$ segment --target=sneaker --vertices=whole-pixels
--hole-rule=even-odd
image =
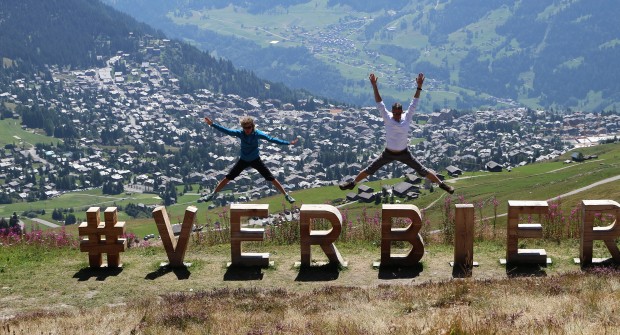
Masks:
[[[295,202],[296,201],[291,195],[287,194],[286,193],[285,198],[290,204],[291,204]]]
[[[439,187],[450,194],[453,194],[455,190],[454,189],[453,187],[444,183],[442,183],[438,185],[440,186]]]
[[[339,187],[342,190],[351,190],[355,188],[355,183],[352,181],[348,181],[350,182],[345,182],[340,184]]]
[[[204,201],[202,202],[207,202],[212,200],[215,196],[215,193],[211,193],[209,194],[204,196],[199,199],[200,200]]]

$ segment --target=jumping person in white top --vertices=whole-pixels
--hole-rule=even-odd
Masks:
[[[383,166],[395,160],[399,161],[414,169],[417,173],[435,183],[439,184],[439,187],[451,194],[454,194],[454,189],[439,179],[435,173],[422,165],[408,150],[410,125],[414,113],[417,106],[420,94],[425,77],[421,72],[416,79],[417,88],[407,111],[403,114],[402,104],[398,103],[393,104],[391,112],[388,111],[380,96],[377,84],[377,78],[372,72],[369,77],[374,93],[375,101],[384,121],[386,132],[386,148],[369,166],[360,172],[353,181],[341,183],[339,186],[341,190],[353,189],[357,183],[373,174]]]

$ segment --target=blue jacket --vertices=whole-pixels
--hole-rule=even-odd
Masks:
[[[240,158],[245,161],[252,161],[259,158],[259,139],[263,139],[276,144],[285,145],[290,145],[290,141],[285,141],[268,135],[260,130],[255,129],[250,135],[246,135],[243,130],[232,130],[215,123],[213,123],[212,127],[228,135],[240,138],[241,139]]]

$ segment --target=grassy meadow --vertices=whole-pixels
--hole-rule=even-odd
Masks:
[[[275,9],[262,14],[254,14],[240,7],[231,5],[223,8],[206,8],[183,13],[175,12],[168,13],[168,18],[178,25],[189,25],[223,35],[249,40],[264,48],[271,46],[275,40],[280,47],[297,47],[307,45],[305,34],[320,31],[329,31],[331,26],[343,19],[343,12],[347,12],[346,20],[360,22],[359,27],[341,32],[342,37],[354,45],[356,50],[380,50],[387,44],[393,46],[422,51],[418,61],[438,66],[451,65],[450,83],[443,83],[427,92],[424,104],[430,106],[456,107],[458,96],[480,96],[477,92],[451,85],[459,81],[460,64],[473,46],[481,52],[481,58],[490,57],[505,38],[497,34],[496,28],[504,24],[512,15],[510,8],[506,6],[500,7],[479,20],[450,34],[445,44],[434,45],[429,41],[429,37],[421,33],[415,22],[423,26],[434,24],[429,14],[437,9],[441,11],[445,4],[433,1],[412,3],[405,8],[410,13],[401,17],[397,15],[393,20],[385,22],[384,28],[391,27],[397,28],[386,34],[380,30],[372,36],[367,36],[364,31],[376,19],[385,16],[385,10],[368,13],[352,10],[347,6],[330,6],[329,0],[318,0]],[[398,63],[396,59],[387,55],[377,56],[361,52],[352,55],[336,53],[326,48],[315,52],[314,57],[333,67],[350,82],[346,90],[354,95],[364,95],[372,92],[366,84],[368,72],[376,72],[381,79],[394,75],[392,68]],[[409,100],[413,92],[383,84],[381,90],[384,95],[394,97],[401,101]],[[490,106],[503,107],[502,103],[483,93],[480,98],[488,98]],[[524,95],[519,97],[528,102],[530,107],[538,108],[538,101],[530,100]],[[523,79],[531,84],[534,77]],[[428,78],[434,78],[433,73],[427,73]],[[594,96],[590,103],[595,106]],[[514,45],[514,49],[518,50],[518,45]],[[359,82],[366,83],[361,85],[355,84]],[[505,53],[515,51],[499,51]]]
[[[578,206],[583,199],[605,199],[616,200],[620,199],[620,180],[612,181],[590,189],[586,189],[574,194],[568,194],[602,180],[620,175],[620,144],[607,144],[579,150],[585,155],[598,155],[597,159],[586,161],[582,163],[564,163],[570,156],[571,152],[553,161],[532,164],[499,173],[479,172],[466,172],[463,176],[446,180],[457,190],[451,197],[437,187],[433,192],[423,191],[419,198],[410,200],[395,198],[396,202],[413,204],[424,210],[428,230],[439,229],[444,213],[444,206],[457,203],[466,203],[475,204],[477,217],[487,218],[506,213],[508,200],[553,200],[561,203],[564,209],[569,210]],[[15,212],[19,215],[27,211],[45,211],[39,218],[52,222],[51,215],[55,208],[72,208],[79,222],[85,221],[85,213],[88,208],[94,206],[100,207],[103,212],[107,206],[124,208],[129,203],[151,205],[157,205],[163,203],[156,194],[134,192],[117,195],[103,195],[100,188],[86,191],[70,192],[49,200],[33,202],[21,202],[8,205],[0,205],[0,217],[8,218]],[[291,207],[280,194],[251,202],[269,204],[270,213],[277,213],[307,204],[328,204],[345,197],[347,192],[341,190],[336,186],[328,186],[320,188],[306,189],[292,192],[297,202]],[[178,203],[167,207],[167,211],[173,223],[182,221],[186,207],[192,205],[198,208],[196,224],[201,225],[221,221],[221,217],[228,211],[228,207],[208,209],[209,203],[196,203],[199,196],[195,190],[178,197]],[[150,217],[134,219],[119,211],[119,220],[127,222],[127,230],[141,237],[147,234],[157,234],[156,226]],[[362,212],[374,213],[380,212],[381,204],[374,203],[348,203],[338,207],[351,218],[359,217]],[[376,180],[363,183],[377,190],[381,190],[382,185],[393,185],[403,180],[401,177],[389,180]],[[48,228],[21,216],[28,227]],[[182,194],[182,186],[177,190]],[[70,231],[77,229],[69,226]],[[194,185],[194,190],[198,189],[198,185]],[[230,186],[234,188],[234,181]]]
[[[0,270],[0,334],[93,334],[103,332],[114,334],[414,334],[512,334],[516,333],[613,334],[620,319],[616,312],[620,306],[620,269],[612,266],[581,268],[571,261],[578,253],[578,240],[540,243],[554,262],[546,267],[504,267],[497,260],[505,254],[505,244],[500,240],[475,242],[475,259],[480,265],[474,269],[471,278],[457,279],[448,263],[453,259],[453,247],[440,243],[428,243],[420,266],[411,268],[373,268],[372,263],[381,257],[377,244],[354,242],[336,242],[337,246],[348,264],[347,269],[327,265],[304,270],[293,266],[300,258],[299,244],[247,243],[243,251],[269,252],[274,265],[268,268],[227,268],[226,264],[230,259],[230,247],[227,243],[211,245],[193,236],[185,260],[193,264],[187,269],[166,269],[158,266],[167,259],[161,244],[135,246],[121,254],[122,268],[93,270],[88,267],[87,255],[73,246],[28,245],[24,243],[1,247]],[[313,249],[313,260],[325,260],[320,249]],[[599,245],[595,253],[602,255],[605,251]]]
[[[448,180],[458,190],[452,197],[439,190],[424,193],[419,199],[404,201],[423,209],[424,255],[418,267],[373,267],[373,262],[380,260],[380,204],[351,203],[339,208],[345,219],[337,246],[348,267],[318,266],[308,269],[295,267],[294,263],[300,260],[299,223],[295,221],[265,227],[265,241],[244,243],[243,252],[268,252],[274,265],[267,268],[227,268],[230,257],[227,208],[207,209],[205,203],[196,204],[197,195],[190,193],[180,196],[178,204],[167,207],[172,222],[180,221],[187,205],[199,207],[197,223],[208,225],[204,232],[192,234],[185,260],[193,265],[186,269],[159,268],[168,258],[159,240],[132,241],[130,248],[121,254],[122,269],[89,269],[87,254],[79,251],[75,226],[30,232],[21,237],[3,237],[0,242],[0,334],[62,333],[171,334],[418,334],[515,334],[615,334],[620,320],[620,268],[612,263],[583,268],[573,262],[579,255],[578,215],[573,215],[583,199],[620,199],[620,181],[612,181],[587,189],[593,183],[620,175],[620,143],[582,149],[583,155],[598,155],[597,159],[579,163],[563,164],[568,155],[555,161],[528,165],[499,173],[476,172]],[[549,200],[555,203],[563,219],[544,221],[545,238],[520,240],[519,248],[544,248],[552,263],[545,266],[504,266],[498,261],[505,256],[505,213],[508,200]],[[447,233],[446,219],[457,202],[475,204],[474,261],[479,262],[469,277],[463,278],[448,263],[454,259],[454,249]],[[71,193],[43,202],[6,205],[1,208],[3,215],[42,204],[48,210],[71,205],[79,218],[81,207],[123,205],[127,202],[158,203],[152,194],[131,193],[113,197],[101,195],[99,190]],[[328,203],[345,195],[335,186],[292,192],[298,202],[294,205]],[[153,219],[132,219],[120,212],[119,219],[127,221],[127,230],[136,233],[157,232]],[[291,208],[279,195],[258,201],[269,205],[271,213]],[[602,242],[595,242],[594,257],[609,258],[610,254]],[[312,247],[313,262],[327,261],[319,247]],[[408,252],[408,245],[392,243],[392,253]],[[366,182],[375,189],[400,180]],[[222,221],[221,229],[212,229],[216,220]]]
[[[46,136],[38,133],[32,130],[26,130],[21,127],[21,120],[15,119],[5,119],[0,121],[0,146],[3,147],[8,144],[29,149],[34,146],[35,143],[59,143],[58,139]]]

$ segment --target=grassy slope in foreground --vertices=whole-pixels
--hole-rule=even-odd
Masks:
[[[620,319],[616,311],[620,308],[619,271],[608,268],[582,272],[570,259],[578,253],[578,240],[543,245],[555,263],[547,268],[506,269],[496,261],[505,253],[503,243],[491,242],[475,243],[475,258],[480,264],[473,272],[473,280],[452,280],[452,270],[448,263],[454,254],[450,246],[428,245],[420,269],[372,269],[371,262],[379,258],[379,246],[337,244],[350,267],[345,270],[322,268],[310,271],[300,271],[292,266],[299,258],[299,247],[252,244],[245,249],[269,252],[276,265],[268,269],[231,270],[224,267],[230,256],[229,245],[209,247],[192,243],[185,259],[193,264],[188,270],[161,271],[158,264],[167,259],[161,246],[131,249],[121,255],[123,269],[116,271],[89,271],[86,254],[73,249],[44,249],[33,246],[2,247],[0,263],[0,311],[3,332],[50,333],[94,333],[104,329],[113,333],[189,334],[210,333],[232,334],[261,332],[290,334],[313,329],[313,333],[381,334],[448,333],[446,327],[455,327],[471,333],[613,333]],[[313,258],[325,259],[319,251],[313,249]]]
[[[377,270],[370,265],[380,258],[379,244],[370,242],[336,243],[349,267],[341,271],[325,268],[314,271],[300,271],[292,266],[300,257],[299,245],[275,245],[268,243],[248,243],[243,251],[269,252],[276,266],[268,269],[241,271],[227,269],[225,265],[230,259],[230,245],[208,246],[193,238],[185,259],[194,265],[187,271],[160,271],[159,264],[167,259],[162,246],[131,248],[121,255],[122,271],[90,271],[87,256],[76,249],[29,246],[2,246],[0,261],[0,314],[4,318],[2,331],[46,332],[97,332],[102,321],[106,329],[123,333],[186,333],[215,332],[224,334],[261,332],[298,333],[301,328],[314,330],[318,333],[444,333],[450,329],[474,333],[612,333],[619,321],[617,312],[620,299],[618,272],[610,268],[582,271],[572,260],[579,255],[579,240],[573,239],[555,242],[540,240],[528,241],[527,247],[544,248],[554,263],[546,268],[531,267],[508,269],[499,264],[498,259],[505,256],[505,244],[500,230],[496,241],[475,241],[474,258],[481,265],[473,270],[473,280],[452,281],[452,269],[447,263],[453,259],[453,246],[434,243],[427,244],[421,268]],[[506,199],[538,200],[561,194],[609,176],[619,175],[620,145],[612,144],[583,149],[584,154],[599,154],[599,160],[582,164],[540,163],[498,174],[478,173],[456,180],[457,188],[470,199],[486,199],[491,196]],[[620,199],[618,181],[564,199],[564,204],[573,204],[582,199]],[[341,192],[333,188],[296,191],[295,197],[313,202]],[[435,192],[415,204],[422,207],[443,194]],[[610,257],[603,244],[596,244],[595,257]],[[325,260],[324,254],[317,248],[312,251],[313,260]],[[268,199],[272,208],[278,208],[281,196]],[[361,205],[353,205],[349,212],[361,211]],[[427,210],[428,215],[439,215],[439,210]],[[154,226],[152,220],[142,224]]]

